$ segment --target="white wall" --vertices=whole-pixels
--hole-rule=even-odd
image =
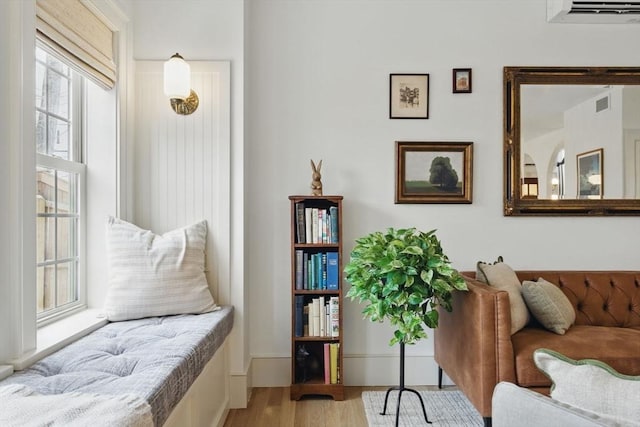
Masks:
[[[311,175],[308,159],[323,160],[324,194],[343,194],[345,253],[349,253],[357,236],[391,226],[415,226],[424,230],[437,229],[444,248],[457,268],[470,271],[478,260],[492,261],[500,254],[515,268],[604,269],[639,269],[635,243],[640,235],[640,218],[540,218],[504,217],[502,203],[502,66],[512,65],[638,65],[640,53],[629,49],[629,41],[640,38],[640,25],[575,25],[546,23],[546,0],[452,0],[406,1],[327,0],[289,1],[251,1],[248,48],[251,67],[247,67],[247,192],[248,291],[250,295],[250,326],[255,385],[289,384],[290,323],[288,194],[309,194]],[[394,205],[394,144],[396,140],[441,141],[474,141],[473,205]],[[389,348],[390,327],[361,320],[361,306],[345,300],[345,383],[350,384],[380,384],[397,382],[397,348]],[[389,73],[430,73],[430,118],[426,120],[388,120]],[[436,376],[431,339],[408,349],[407,379],[412,383],[434,383]],[[473,94],[451,94],[451,69],[459,67],[473,68]]]
[[[623,158],[623,104],[622,87],[613,87],[608,93],[610,109],[595,113],[595,101],[601,98],[606,94],[601,94],[575,106],[565,112],[566,158],[566,190],[565,195],[571,198],[577,197],[577,164],[574,160],[577,155],[603,148],[603,180],[604,198],[611,198],[618,199],[624,197],[623,186],[624,177]]]

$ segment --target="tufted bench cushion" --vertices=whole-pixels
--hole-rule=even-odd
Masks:
[[[230,332],[233,325],[233,307],[223,306],[220,310],[204,314],[157,317],[110,323],[40,361],[24,371],[18,372],[1,382],[0,386],[10,384],[24,384],[42,394],[58,394],[68,392],[80,392],[110,395],[132,394],[143,398],[150,404],[155,426],[161,426]]]

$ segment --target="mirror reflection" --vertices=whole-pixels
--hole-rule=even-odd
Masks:
[[[521,178],[521,197],[525,199],[640,199],[640,86],[635,85],[533,84],[522,84],[520,88],[521,138],[520,174]]]
[[[627,67],[504,67],[504,215],[640,215],[640,68]]]

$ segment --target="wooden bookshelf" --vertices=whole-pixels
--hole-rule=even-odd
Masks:
[[[342,241],[342,196],[289,196],[291,207],[290,217],[291,227],[291,346],[291,376],[290,399],[298,400],[305,395],[325,395],[332,396],[334,400],[344,400],[343,369],[343,296],[342,269],[343,264]],[[310,315],[300,314],[300,306],[310,309],[315,299],[328,304],[332,297],[338,301],[338,313],[334,317],[332,329],[331,313],[321,312],[326,317],[324,322],[309,320]],[[330,359],[325,360],[325,344],[337,345],[337,355],[332,365]],[[318,222],[317,231],[314,238],[313,226],[314,222],[313,209],[320,211],[325,219],[324,223]],[[301,205],[304,209],[304,217],[299,214]],[[331,365],[336,366],[332,380]],[[337,333],[334,325],[337,316]],[[325,368],[329,369],[328,381]],[[333,259],[325,261],[325,257]]]

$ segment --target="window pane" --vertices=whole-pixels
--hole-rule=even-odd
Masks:
[[[37,167],[37,197],[42,199],[47,210],[43,208],[42,212],[48,213],[53,211],[55,207],[55,174],[54,170],[42,167]],[[40,206],[38,209],[40,213]]]
[[[36,82],[35,86],[36,98],[36,108],[46,109],[46,88],[45,83],[46,69],[44,65],[40,63],[36,63]]]
[[[57,259],[61,259],[75,257],[75,250],[76,246],[75,242],[76,230],[76,218],[57,218]]]
[[[55,218],[39,218],[37,220],[37,262],[51,261],[55,259],[56,254],[55,253]]]
[[[46,59],[47,55],[45,51],[37,47],[36,48],[36,60],[41,62],[46,63]]]
[[[73,279],[75,275],[75,262],[68,262],[57,264],[57,285],[56,306],[60,306],[77,300],[77,296],[75,290],[74,281]]]
[[[55,265],[49,265],[47,266],[37,268],[37,312],[39,313],[54,308],[55,300]]]
[[[38,153],[43,154],[47,154],[47,116],[44,112],[36,111],[36,149]]]
[[[47,54],[47,65],[51,68],[59,72],[64,75],[69,75],[69,67],[67,66],[56,58],[54,56]]]
[[[72,173],[58,170],[57,173],[57,180],[58,192],[57,207],[56,214],[64,214],[77,213],[77,202],[76,204],[77,196],[77,175]]]
[[[70,89],[69,82],[69,78],[65,77],[58,73],[51,71],[49,71],[47,79],[48,103],[47,110],[51,113],[66,119],[69,119],[69,93]]]
[[[70,145],[70,127],[68,122],[51,117],[48,118],[48,145],[47,154],[56,156],[67,160],[71,160],[69,151]]]

